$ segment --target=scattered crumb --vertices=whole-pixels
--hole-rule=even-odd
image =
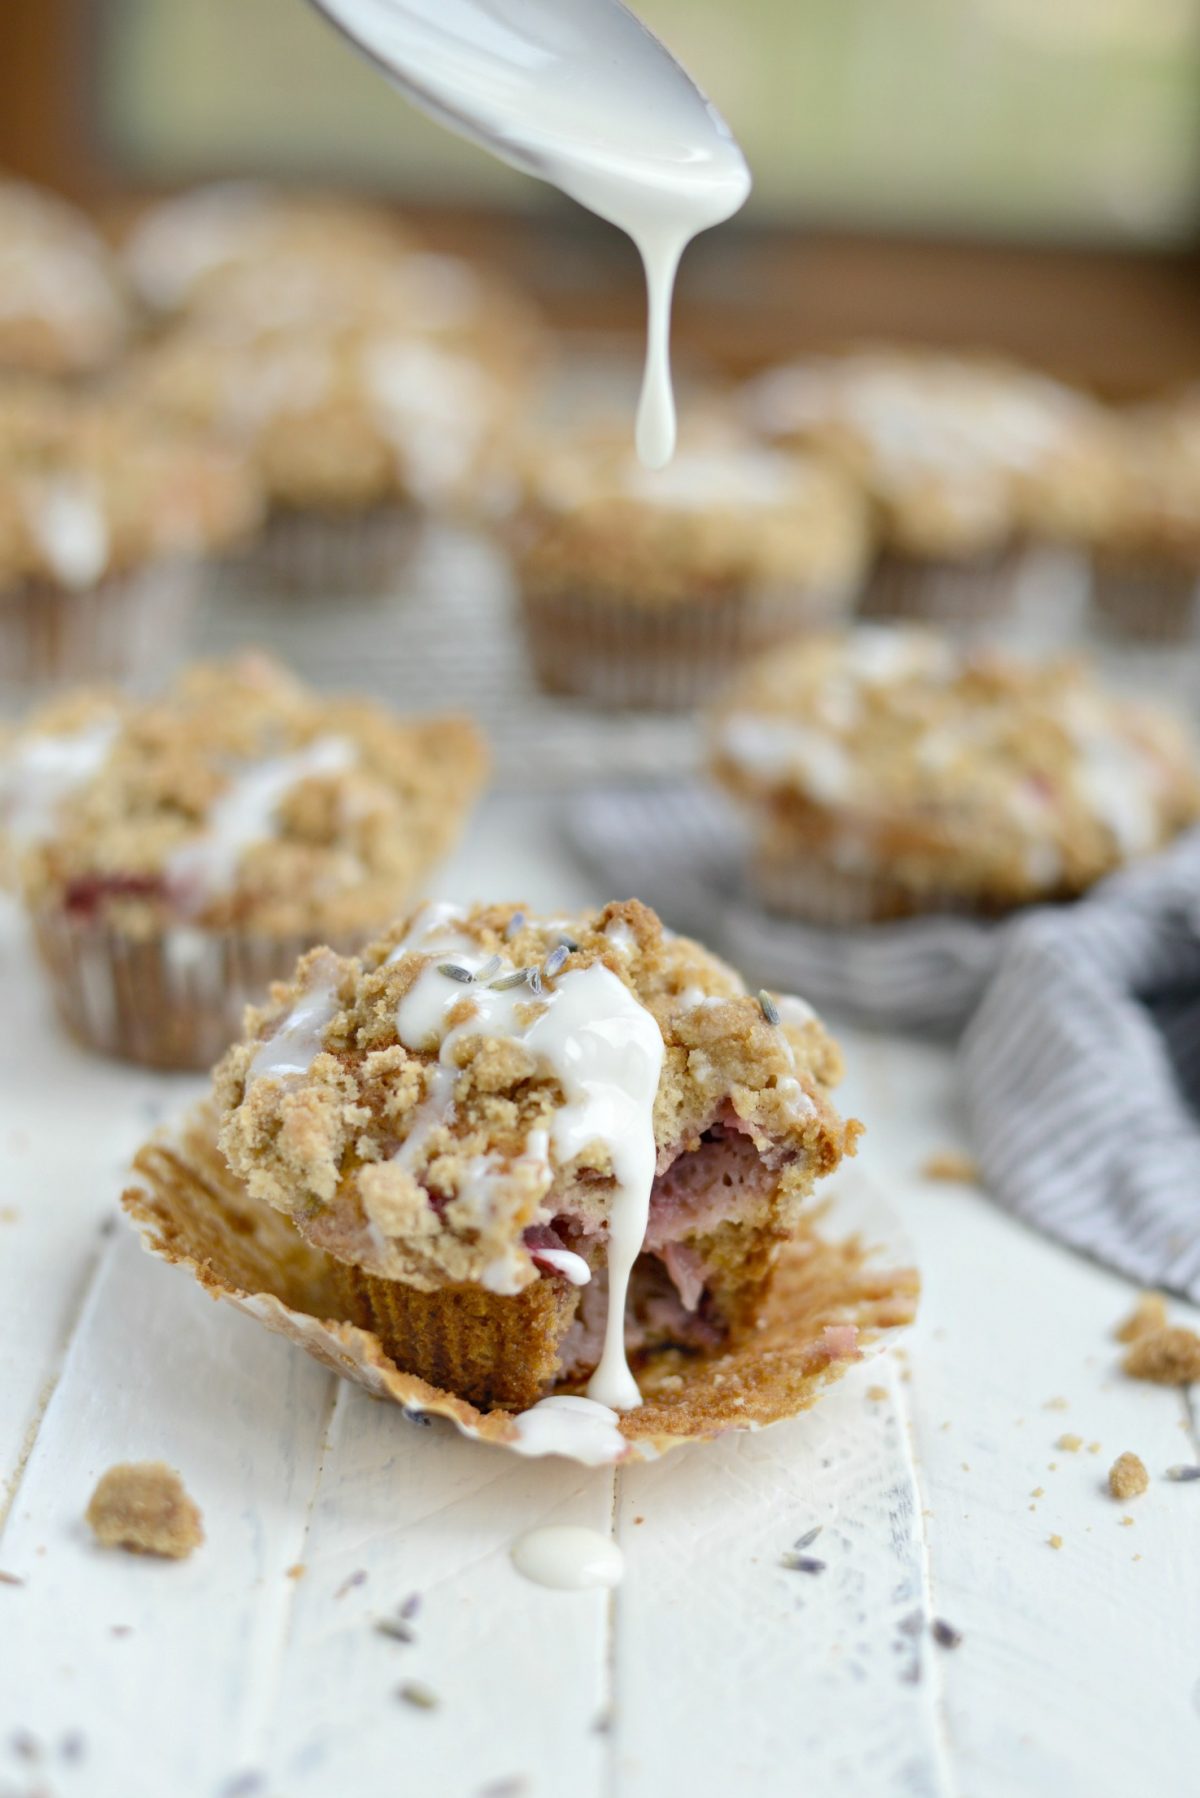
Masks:
[[[83,1759],[86,1751],[86,1744],[82,1732],[74,1730],[65,1734],[60,1741],[59,1748],[60,1757],[65,1761],[72,1763],[77,1763]]]
[[[1119,1521],[1121,1526],[1126,1527],[1133,1527],[1135,1519],[1130,1515],[1126,1514],[1121,1517]]]
[[[1057,1462],[1052,1462],[1047,1465],[1049,1471],[1057,1471]]]
[[[398,1688],[396,1695],[402,1701],[416,1708],[424,1710],[433,1710],[439,1708],[440,1698],[429,1688],[417,1681],[408,1681]]]
[[[1132,1556],[1132,1560],[1135,1562],[1139,1561],[1143,1558],[1141,1553],[1137,1553]]]
[[[19,1218],[20,1214],[17,1208],[13,1206],[0,1207],[0,1223],[9,1224],[17,1222]]]
[[[932,1621],[931,1632],[936,1643],[940,1646],[947,1649],[955,1649],[962,1643],[962,1633],[943,1619],[936,1618]]]
[[[478,1790],[477,1798],[523,1798],[530,1789],[528,1780],[521,1775],[493,1781]]]
[[[10,1746],[14,1755],[29,1762],[37,1762],[41,1757],[41,1745],[29,1730],[19,1729],[10,1736]]]
[[[1144,1493],[1149,1485],[1149,1476],[1143,1463],[1136,1454],[1126,1451],[1119,1456],[1110,1469],[1108,1477],[1109,1488],[1113,1497],[1119,1500],[1126,1500]]]
[[[113,1637],[120,1638],[129,1636],[132,1632],[132,1626],[121,1624],[111,1626],[110,1633]]]
[[[5,1571],[0,1570],[0,1584],[20,1587],[24,1585],[25,1581],[20,1577]]]
[[[1087,1444],[1087,1453],[1094,1455],[1099,1453],[1101,1449],[1101,1444],[1098,1440]]]
[[[200,1512],[186,1492],[178,1474],[161,1462],[114,1465],[102,1476],[87,1507],[86,1518],[100,1545],[169,1558],[185,1558],[204,1540]]]
[[[298,1580],[303,1577],[306,1571],[306,1566],[302,1563],[295,1563],[286,1570],[286,1577],[292,1580]]]
[[[885,1387],[877,1385],[871,1385],[866,1392],[866,1396],[869,1401],[878,1402],[885,1400],[888,1396],[888,1392]]]
[[[1124,1371],[1134,1378],[1169,1385],[1184,1385],[1200,1379],[1200,1337],[1192,1330],[1180,1327],[1165,1327],[1137,1337],[1125,1358]]]
[[[1057,1411],[1064,1411],[1069,1408],[1069,1402],[1065,1397],[1057,1396],[1045,1402],[1042,1408],[1046,1410]]]
[[[965,1152],[954,1150],[943,1150],[932,1153],[922,1165],[921,1172],[924,1177],[931,1180],[971,1184],[979,1183],[980,1171],[977,1163]]]
[[[634,1526],[638,1526],[643,1524],[645,1520],[644,1516],[638,1516],[633,1519]]]
[[[1059,1437],[1055,1446],[1060,1450],[1071,1453],[1077,1453],[1084,1446],[1082,1437],[1072,1433],[1066,1433]]]
[[[1149,1291],[1140,1294],[1133,1310],[1114,1330],[1116,1341],[1131,1343],[1147,1335],[1165,1328],[1167,1323],[1167,1306],[1162,1294]]]
[[[970,1465],[964,1461],[961,1465],[962,1471],[966,1472],[970,1472]]]
[[[1048,1543],[1051,1548],[1059,1551],[1063,1545],[1063,1538],[1058,1534],[1051,1534],[1048,1539]]]
[[[1030,1496],[1039,1500],[1044,1494],[1044,1489],[1040,1486],[1033,1489]]]

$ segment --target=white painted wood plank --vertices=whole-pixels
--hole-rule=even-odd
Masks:
[[[594,1726],[607,1708],[607,1593],[546,1591],[519,1577],[508,1558],[511,1545],[524,1530],[549,1521],[583,1524],[609,1533],[613,1516],[612,1471],[585,1469],[559,1460],[532,1462],[465,1441],[449,1425],[408,1423],[401,1412],[345,1385],[340,1393],[304,1552],[306,1572],[299,1589],[266,1758],[272,1778],[296,1798],[357,1788],[472,1794],[501,1779],[524,1777],[537,1792],[585,1798],[602,1791],[606,1744]],[[411,1645],[389,1640],[373,1626],[415,1593],[420,1596]],[[398,1688],[412,1679],[438,1696],[437,1710],[420,1710],[396,1697]],[[367,1578],[347,1591],[346,1582],[360,1572]]]
[[[20,1730],[49,1745],[78,1730],[86,1743],[85,1788],[92,1798],[187,1798],[214,1793],[256,1752],[264,1703],[295,1590],[285,1570],[296,1562],[334,1382],[320,1367],[146,1256],[131,1234],[121,1233],[107,1249],[0,1541],[0,1565],[26,1583],[1,1587],[4,1677],[0,1684],[0,1756]],[[178,1467],[203,1513],[207,1542],[185,1563],[165,1563],[95,1547],[82,1516],[97,1477],[114,1461],[160,1458]]]
[[[927,1507],[935,1607],[964,1633],[961,1647],[942,1657],[949,1736],[957,1778],[973,1798],[1048,1792],[1067,1798],[1148,1791],[1183,1796],[1195,1792],[1196,1689],[1200,1666],[1193,1611],[1200,1580],[1200,1486],[1166,1482],[1167,1466],[1196,1458],[1178,1393],[1126,1380],[1111,1328],[1131,1307],[1129,1283],[1044,1241],[969,1189],[924,1181],[917,1172],[931,1149],[964,1146],[946,1055],[914,1047],[905,1052],[864,1039],[853,1045],[854,1084],[873,1123],[864,1154],[881,1180],[889,1169],[925,1269],[925,1300],[910,1350],[916,1445]],[[1103,1486],[1109,1464],[1126,1448],[1139,1453],[1153,1476],[1149,1493],[1127,1504],[1115,1503]],[[1084,1437],[1082,1453],[1055,1447],[1064,1432]],[[1197,1314],[1179,1304],[1178,1320],[1196,1325]]]
[[[734,1436],[620,1474],[619,1530],[629,1569],[617,1603],[617,1666],[614,1723],[618,1786],[630,1798],[680,1791],[708,1798],[744,1791],[770,1798],[806,1793],[934,1795],[948,1791],[939,1740],[930,1640],[921,1626],[926,1604],[919,1506],[894,1367],[886,1356],[850,1373],[812,1412],[758,1434]],[[826,1563],[822,1574],[785,1570],[779,1561],[799,1536],[820,1523],[822,1531],[807,1553]]]

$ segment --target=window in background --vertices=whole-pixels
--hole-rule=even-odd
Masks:
[[[747,150],[758,183],[750,214],[760,220],[1163,244],[1189,239],[1200,213],[1200,0],[642,0],[638,8],[717,98]],[[113,0],[101,16],[102,56],[97,111],[103,143],[125,172],[153,181],[176,181],[245,168],[362,180],[415,198],[550,205],[553,197],[416,115],[300,0]]]

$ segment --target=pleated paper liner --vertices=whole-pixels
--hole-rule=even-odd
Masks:
[[[915,1316],[919,1284],[891,1214],[861,1177],[850,1176],[830,1202],[805,1225],[781,1258],[761,1329],[745,1344],[705,1358],[672,1350],[650,1355],[636,1367],[644,1405],[619,1420],[625,1447],[614,1459],[649,1459],[691,1441],[713,1438],[733,1429],[757,1429],[809,1408],[844,1370],[881,1348]],[[123,1204],[152,1253],[188,1269],[206,1290],[292,1340],[334,1371],[413,1412],[448,1417],[464,1435],[528,1453],[513,1411],[485,1411],[396,1367],[373,1332],[348,1321],[340,1308],[331,1260],[302,1241],[288,1219],[247,1195],[216,1149],[214,1112],[201,1104],[174,1133],[160,1135],[140,1150]]]
[[[200,579],[199,566],[170,561],[111,576],[77,591],[46,581],[29,581],[0,592],[0,701],[25,704],[58,686],[71,683],[119,681],[137,684],[152,682],[173,665],[186,642],[188,626]]]
[[[271,512],[259,537],[230,567],[235,587],[298,601],[323,600],[339,595],[377,599],[398,593],[421,537],[422,515],[417,509],[400,504],[382,504],[341,511],[278,507]]]

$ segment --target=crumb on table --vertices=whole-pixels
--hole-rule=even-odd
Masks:
[[[102,1475],[87,1506],[86,1519],[100,1545],[121,1548],[134,1552],[170,1558],[185,1558],[204,1540],[200,1511],[187,1493],[178,1474],[162,1462],[115,1464]]]
[[[1158,1328],[1135,1339],[1124,1361],[1124,1371],[1134,1378],[1169,1385],[1181,1385],[1200,1380],[1200,1337],[1192,1330],[1177,1326]]]
[[[930,1180],[971,1184],[977,1184],[981,1175],[978,1165],[966,1152],[954,1150],[941,1150],[930,1155],[922,1165],[921,1172],[924,1177]]]
[[[1051,1548],[1059,1551],[1063,1545],[1063,1539],[1061,1535],[1057,1534],[1051,1534],[1048,1539],[1048,1543]]]
[[[1167,1323],[1167,1306],[1164,1297],[1157,1292],[1145,1291],[1140,1294],[1133,1310],[1116,1328],[1114,1334],[1118,1341],[1132,1343],[1145,1336],[1163,1329]]]
[[[1110,1469],[1108,1478],[1109,1488],[1113,1497],[1119,1500],[1126,1500],[1144,1493],[1149,1485],[1149,1476],[1144,1464],[1136,1454],[1126,1451],[1119,1456]]]
[[[1083,1437],[1073,1433],[1064,1433],[1057,1439],[1056,1446],[1059,1450],[1071,1453],[1078,1453],[1083,1446]]]

